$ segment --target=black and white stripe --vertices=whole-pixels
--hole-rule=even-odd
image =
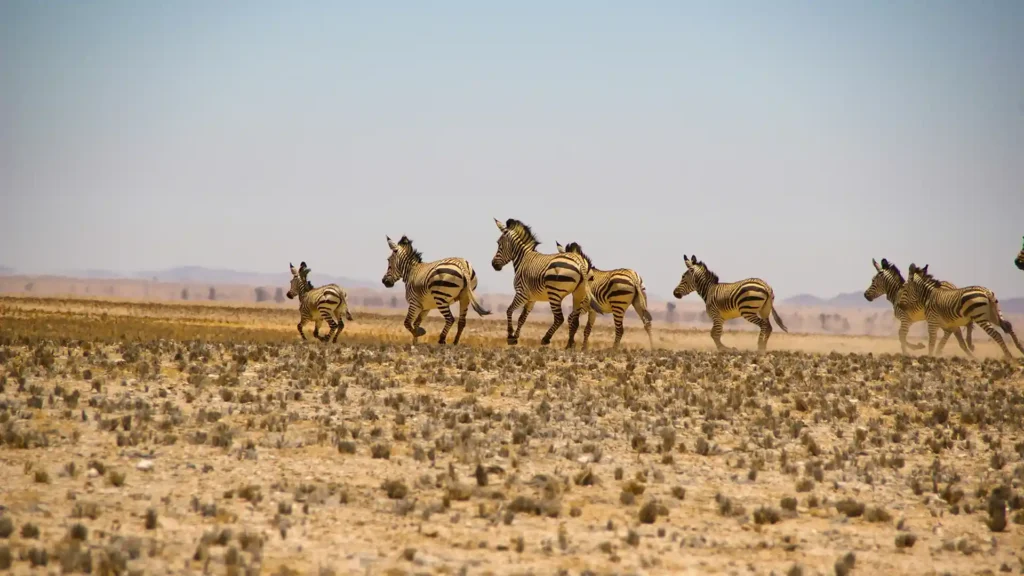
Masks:
[[[894,316],[900,323],[898,335],[903,354],[909,354],[908,350],[921,350],[925,344],[907,342],[907,337],[912,324],[925,320],[925,303],[920,291],[905,290],[905,281],[898,267],[883,257],[881,264],[872,259],[876,272],[869,287],[863,294],[868,301],[873,301],[884,294],[893,307]],[[974,323],[966,324],[966,345],[969,350],[975,350],[972,335]],[[950,289],[957,289],[954,284],[940,280],[940,287]],[[961,332],[959,326],[956,331]]]
[[[676,298],[681,298],[695,290],[705,302],[707,313],[713,324],[711,335],[718,349],[733,349],[722,344],[721,337],[724,321],[741,317],[758,326],[760,330],[758,341],[758,350],[762,352],[766,350],[767,342],[772,332],[769,315],[773,316],[775,321],[783,331],[788,332],[774,306],[774,295],[770,286],[761,279],[751,278],[731,283],[720,283],[718,276],[694,256],[690,257],[683,256],[687,268],[673,293]]]
[[[618,347],[624,332],[623,322],[626,310],[632,305],[642,321],[652,349],[654,345],[651,327],[652,318],[647,308],[646,291],[642,279],[636,271],[626,268],[621,268],[610,270],[601,270],[593,266],[591,258],[586,255],[578,243],[572,242],[564,247],[556,241],[558,251],[578,254],[587,260],[590,270],[589,282],[590,294],[590,308],[588,312],[588,319],[584,332],[585,338],[589,338],[597,313],[603,314],[612,313],[615,327],[614,347]]]
[[[589,307],[589,291],[588,286],[589,266],[585,258],[575,253],[545,254],[536,251],[539,242],[528,226],[515,219],[509,219],[504,223],[494,220],[501,233],[496,253],[492,261],[492,267],[499,272],[507,263],[512,263],[515,271],[514,282],[515,296],[507,310],[507,340],[511,346],[518,342],[520,331],[535,303],[548,301],[554,317],[552,324],[541,341],[541,345],[548,345],[555,332],[564,321],[561,303],[569,294],[573,294],[573,308],[569,318],[569,331],[567,349],[573,347],[581,313]],[[523,307],[516,329],[512,328],[512,315],[519,306]],[[583,350],[587,348],[588,334],[584,334]]]
[[[1006,358],[1011,359],[1011,354],[1002,337],[995,329],[993,325],[998,325],[1005,333],[1009,334],[1019,351],[1024,355],[1024,350],[1014,332],[1011,323],[1003,319],[999,310],[998,301],[992,291],[982,286],[971,286],[955,289],[943,288],[940,282],[930,275],[927,264],[919,269],[912,263],[908,270],[907,290],[903,293],[913,292],[915,298],[923,298],[925,305],[925,318],[928,324],[928,354],[941,355],[942,350],[950,335],[955,335],[962,350],[969,356],[973,356],[958,332],[952,330],[973,321],[978,324],[1001,348]],[[945,331],[936,350],[935,346],[938,329]]]
[[[440,333],[438,342],[445,345],[447,335],[455,319],[450,308],[455,301],[461,303],[457,329],[453,344],[458,344],[465,326],[469,305],[481,316],[490,314],[477,300],[474,293],[478,283],[475,271],[466,259],[453,257],[429,262],[423,262],[421,253],[414,248],[411,240],[404,235],[397,243],[387,238],[391,254],[388,259],[388,268],[382,279],[383,284],[390,289],[399,279],[405,283],[405,296],[409,305],[404,324],[413,336],[413,343],[426,332],[420,325],[431,309],[437,308],[447,322]]]
[[[1017,268],[1024,271],[1024,245],[1022,248],[1015,259],[1014,262]]]
[[[324,342],[336,342],[339,335],[344,328],[344,319],[351,321],[352,317],[348,309],[346,292],[334,283],[314,288],[307,278],[310,271],[305,262],[301,262],[298,270],[290,263],[290,270],[293,276],[286,296],[290,299],[298,297],[300,304],[300,320],[297,327],[301,337],[306,339],[303,329],[303,324],[311,320],[315,321],[313,336]],[[326,322],[330,328],[328,335],[320,339],[319,332],[322,321]]]

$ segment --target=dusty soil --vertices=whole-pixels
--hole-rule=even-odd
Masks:
[[[630,328],[625,350],[609,351],[610,321],[599,321],[592,350],[585,353],[536,346],[544,327],[532,323],[518,348],[504,345],[504,323],[472,317],[462,346],[437,347],[438,319],[427,322],[428,335],[414,348],[393,315],[358,314],[335,346],[298,340],[295,311],[262,308],[3,298],[0,309],[0,567],[29,571],[116,573],[243,573],[696,574],[973,573],[1024,572],[1024,378],[1021,361],[1002,362],[991,342],[979,341],[980,362],[952,355],[938,359],[899,356],[895,339],[773,334],[768,355],[754,355],[755,334],[727,332],[725,339],[745,352],[717,354],[706,332],[656,329],[658,350],[647,351],[644,332]],[[565,343],[564,326],[553,346]]]

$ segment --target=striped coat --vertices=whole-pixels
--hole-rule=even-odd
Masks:
[[[455,301],[461,303],[457,329],[453,344],[458,344],[464,329],[469,305],[481,316],[491,314],[478,301],[474,293],[478,283],[476,272],[467,260],[462,258],[447,258],[430,262],[423,262],[421,253],[414,248],[411,240],[404,235],[397,243],[387,238],[391,254],[388,259],[388,268],[381,282],[387,287],[393,287],[398,280],[405,282],[405,296],[409,306],[404,325],[412,334],[414,343],[426,332],[420,325],[431,309],[438,309],[447,322],[440,333],[438,342],[445,345],[448,332],[455,320],[450,308]]]
[[[507,340],[509,345],[515,345],[518,341],[522,327],[536,302],[548,301],[554,318],[552,323],[541,341],[541,345],[548,345],[555,332],[564,321],[561,303],[569,295],[573,295],[573,308],[569,318],[569,333],[566,349],[573,349],[575,335],[578,329],[580,313],[589,309],[589,265],[586,259],[577,254],[564,253],[556,254],[544,254],[537,251],[539,242],[528,226],[515,219],[509,219],[504,223],[494,220],[501,233],[492,266],[498,272],[507,264],[511,262],[515,271],[514,282],[515,295],[507,310]],[[513,312],[520,307],[524,307],[517,326],[513,332],[512,321]],[[583,350],[588,346],[588,334],[584,333]]]
[[[924,300],[919,292],[905,288],[905,281],[898,267],[883,258],[880,264],[872,258],[876,272],[869,287],[863,294],[868,301],[873,301],[884,294],[893,307],[894,316],[900,323],[898,335],[903,354],[909,354],[909,350],[919,350],[924,348],[924,344],[907,342],[907,337],[912,324],[925,320]],[[966,328],[966,345],[971,352],[975,349],[972,338],[973,323],[967,323]],[[944,288],[957,289],[952,283],[943,281],[939,284]],[[957,333],[961,332],[958,326]]]
[[[612,313],[615,327],[615,337],[614,346],[618,347],[624,332],[623,320],[626,310],[632,305],[642,321],[653,350],[653,338],[651,330],[651,315],[647,308],[646,290],[641,277],[633,269],[623,268],[608,270],[601,270],[593,266],[592,261],[582,250],[578,243],[572,242],[565,247],[556,242],[556,246],[559,252],[568,252],[578,254],[586,259],[590,267],[590,307],[587,324],[584,331],[585,337],[589,337],[597,313],[603,314]]]
[[[1024,245],[1018,254],[1014,261],[1016,267],[1021,270],[1024,270]]]
[[[345,319],[351,321],[352,317],[348,309],[346,292],[336,284],[328,284],[315,289],[307,278],[311,269],[307,268],[305,262],[301,262],[298,270],[290,263],[290,269],[292,277],[289,290],[286,295],[289,299],[299,298],[300,307],[300,318],[297,327],[301,337],[306,339],[303,329],[304,322],[315,321],[313,337],[325,342],[330,341],[335,342],[343,329]],[[327,336],[320,338],[319,332],[322,322],[326,322],[330,326],[330,331]]]
[[[722,344],[721,337],[724,321],[742,317],[760,328],[758,343],[758,352],[764,352],[772,330],[769,316],[773,316],[775,321],[783,331],[788,331],[774,307],[774,295],[770,286],[761,279],[751,278],[731,283],[720,283],[718,276],[694,256],[688,257],[684,256],[684,261],[687,268],[673,293],[677,299],[695,291],[704,299],[707,313],[713,324],[711,335],[718,350],[733,349]]]
[[[928,354],[940,355],[942,350],[950,335],[955,335],[962,350],[969,356],[973,356],[961,338],[958,331],[954,332],[953,329],[972,321],[976,323],[999,345],[1007,359],[1013,359],[1002,337],[995,329],[994,325],[998,325],[1004,332],[1010,335],[1017,349],[1024,355],[1024,350],[1013,330],[1011,323],[1001,316],[997,299],[992,291],[981,286],[971,286],[955,289],[943,288],[940,282],[930,275],[927,265],[920,268],[911,263],[908,273],[908,290],[916,293],[916,297],[925,299],[925,317],[928,324],[929,341]],[[935,347],[938,329],[945,331],[937,350]]]

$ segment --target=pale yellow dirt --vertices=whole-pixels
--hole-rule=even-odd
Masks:
[[[504,344],[504,318],[483,320],[472,313],[462,346],[434,345],[441,322],[433,315],[420,346],[412,347],[398,317],[357,311],[335,346],[298,340],[296,311],[270,307],[0,298],[0,502],[15,531],[0,543],[13,556],[14,573],[30,573],[30,550],[47,551],[47,572],[82,566],[71,549],[70,528],[81,523],[88,532],[78,551],[89,556],[93,573],[262,573],[479,574],[629,573],[644,574],[783,574],[799,565],[805,574],[832,574],[843,555],[854,553],[853,574],[967,574],[1022,570],[1024,506],[1024,376],[1021,361],[902,357],[895,338],[789,335],[775,331],[766,356],[755,355],[756,334],[727,331],[724,341],[747,352],[715,354],[707,332],[655,328],[657,351],[647,351],[644,332],[630,326],[626,350],[610,351],[610,319],[599,318],[591,352],[564,352],[565,326],[548,349],[536,345],[546,326],[532,321],[517,348]],[[991,530],[989,507],[1007,512],[1005,530]],[[850,517],[836,508],[846,498],[867,507]],[[978,338],[979,356],[998,357],[994,344]],[[383,482],[402,482],[406,493],[389,496]],[[38,539],[21,534],[26,522],[39,528]],[[156,511],[156,528],[145,529],[147,509]],[[895,544],[908,533],[917,539],[909,549]],[[783,510],[785,497],[796,498],[796,510]],[[661,511],[641,523],[641,508]],[[624,489],[643,493],[624,502]]]

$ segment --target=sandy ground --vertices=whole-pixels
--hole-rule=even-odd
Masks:
[[[610,321],[599,320],[591,352],[566,352],[564,326],[549,349],[535,345],[546,326],[531,322],[519,347],[504,344],[504,322],[471,318],[462,346],[437,347],[438,319],[427,322],[428,335],[414,348],[394,316],[358,312],[335,345],[298,341],[296,312],[271,308],[0,298],[0,568],[9,557],[14,572],[172,573],[501,574],[818,574],[849,573],[969,574],[1024,571],[1024,404],[1022,363],[997,361],[994,344],[978,341],[981,362],[960,358],[951,346],[943,359],[899,356],[895,338],[773,334],[768,355],[755,355],[756,335],[726,332],[725,340],[746,352],[717,354],[707,333],[656,328],[656,351],[647,351],[643,330],[629,329],[626,350],[610,350]]]

